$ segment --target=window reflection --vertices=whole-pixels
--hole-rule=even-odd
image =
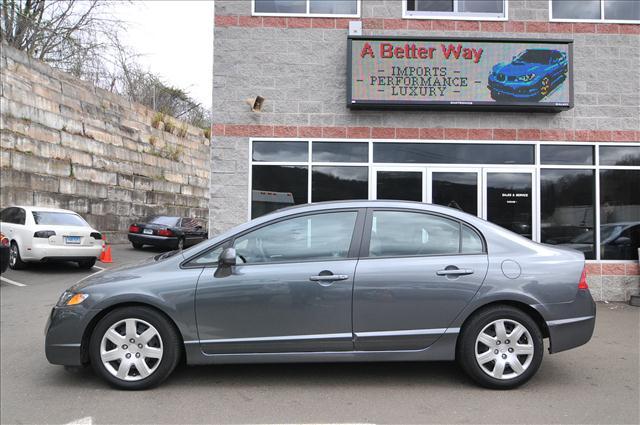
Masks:
[[[308,161],[308,142],[291,141],[283,142],[261,141],[253,142],[253,150],[252,155],[253,161],[260,162],[304,162]]]
[[[478,215],[478,197],[477,172],[432,172],[432,203],[458,209],[473,215]]]
[[[255,13],[306,13],[306,0],[255,0]]]
[[[401,200],[422,202],[423,183],[422,185],[423,172],[387,171],[377,171],[376,196],[377,199],[386,200]]]
[[[601,260],[637,260],[640,243],[640,190],[638,190],[638,182],[640,182],[640,170],[600,170],[600,250]]]
[[[577,146],[555,145],[541,145],[540,150],[540,163],[544,165],[593,165],[593,146]]]
[[[312,156],[314,162],[368,162],[368,143],[352,143],[330,142],[314,142],[312,146],[313,151]]]
[[[422,144],[412,143],[373,143],[373,161],[388,163],[438,163],[461,164],[534,164],[534,145],[490,144],[464,144],[454,143],[450,144],[438,143],[426,143]]]
[[[310,0],[309,9],[310,13],[315,14],[328,14],[351,15],[357,14],[357,0]]]
[[[561,244],[582,251],[587,259],[595,259],[594,204],[594,185],[595,179],[593,170],[541,170],[540,180],[541,184],[541,242],[551,244]]]
[[[360,199],[368,199],[368,167],[313,167],[312,172],[312,201],[317,202],[337,200]]]
[[[600,146],[600,165],[610,165],[627,166],[640,165],[640,146]]]
[[[307,191],[308,167],[297,166],[254,165],[252,168],[252,219],[282,208],[298,204],[308,203]]]

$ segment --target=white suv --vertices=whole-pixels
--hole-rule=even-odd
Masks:
[[[76,261],[81,268],[89,269],[94,266],[97,258],[100,254],[103,247],[102,235],[94,229],[79,215],[72,211],[61,209],[19,206],[12,206],[0,211],[0,230],[10,241],[10,247],[9,266],[13,269],[19,269],[24,268],[27,262],[46,261]]]

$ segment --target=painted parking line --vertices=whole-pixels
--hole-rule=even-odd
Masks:
[[[9,279],[2,276],[0,276],[0,281],[13,285],[21,287],[26,287],[27,285]]]

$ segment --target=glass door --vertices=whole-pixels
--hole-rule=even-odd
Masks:
[[[458,209],[473,215],[480,216],[482,212],[481,203],[481,174],[480,169],[474,168],[435,168],[429,170],[429,176],[428,180],[429,184],[428,198],[430,203],[446,206]]]
[[[426,198],[426,169],[417,167],[377,167],[372,169],[372,198],[386,200],[405,200],[410,201],[425,202]]]
[[[536,234],[534,215],[535,210],[533,201],[534,185],[535,180],[533,171],[499,169],[491,170],[484,169],[484,195],[485,201],[483,215],[487,220],[530,239]]]

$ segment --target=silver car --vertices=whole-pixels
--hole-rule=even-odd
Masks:
[[[53,309],[46,327],[46,354],[50,363],[75,366],[91,364],[97,373],[112,385],[124,389],[146,389],[166,380],[182,357],[189,365],[272,362],[437,361],[456,360],[470,377],[484,387],[507,389],[523,384],[535,374],[543,358],[543,338],[549,338],[550,354],[586,344],[593,334],[596,308],[586,283],[582,252],[539,244],[476,217],[445,207],[418,203],[382,201],[348,201],[305,205],[288,208],[253,220],[187,250],[164,254],[137,266],[110,271],[82,281],[64,292]]]

